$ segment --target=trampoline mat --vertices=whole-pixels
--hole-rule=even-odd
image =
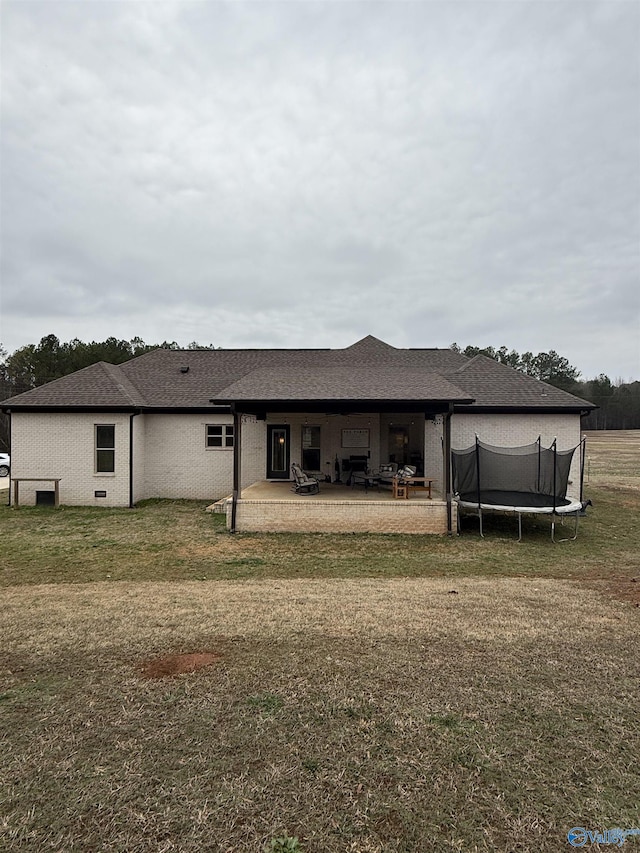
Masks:
[[[509,507],[551,508],[568,506],[573,502],[569,499],[540,494],[524,492],[506,491],[489,491],[480,491],[480,503],[484,505],[491,505]],[[459,497],[462,502],[478,505],[478,492],[461,494]]]

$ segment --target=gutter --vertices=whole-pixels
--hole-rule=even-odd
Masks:
[[[131,413],[132,411],[136,414],[145,413],[170,414],[211,414],[212,406],[182,406],[178,407],[162,406],[142,406],[134,408],[130,406],[86,405],[71,406],[51,405],[31,405],[27,406],[19,405],[10,406],[0,403],[0,409],[4,414],[9,414],[13,411],[19,413],[94,413],[98,412],[119,413]],[[227,414],[231,412],[230,407],[218,407],[217,414]],[[10,402],[10,399],[5,402]]]
[[[556,414],[560,415],[575,414],[587,414],[594,409],[599,407],[595,406],[588,409],[583,405],[559,406],[550,405],[536,406],[525,404],[519,406],[509,405],[496,405],[492,406],[479,404],[470,406],[455,404],[455,414],[524,414],[528,415],[537,414]]]

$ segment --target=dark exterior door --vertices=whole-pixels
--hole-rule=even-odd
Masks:
[[[267,479],[289,479],[290,459],[290,429],[289,425],[267,425]]]
[[[391,425],[389,428],[389,461],[397,463],[400,466],[409,463],[409,427],[404,425],[396,426]]]

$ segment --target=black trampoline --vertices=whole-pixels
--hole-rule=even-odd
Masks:
[[[546,514],[551,516],[551,539],[555,542],[555,516],[573,515],[575,519],[575,530],[571,540],[577,537],[579,513],[584,509],[582,499],[567,497],[568,478],[574,454],[578,446],[562,451],[558,451],[555,440],[549,448],[542,447],[540,437],[535,443],[520,447],[497,447],[482,443],[477,436],[474,446],[461,450],[452,450],[452,463],[455,498],[458,504],[458,526],[461,510],[473,511],[479,517],[480,535],[483,536],[482,511],[490,511],[518,514],[519,542],[522,538],[522,514]],[[584,459],[584,438],[580,444],[582,464]],[[581,463],[580,492],[582,492],[582,467]]]

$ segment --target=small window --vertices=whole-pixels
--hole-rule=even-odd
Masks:
[[[96,425],[95,429],[96,449],[95,469],[97,473],[115,473],[115,425]]]
[[[233,425],[206,425],[206,448],[233,448],[234,444],[234,429]]]

